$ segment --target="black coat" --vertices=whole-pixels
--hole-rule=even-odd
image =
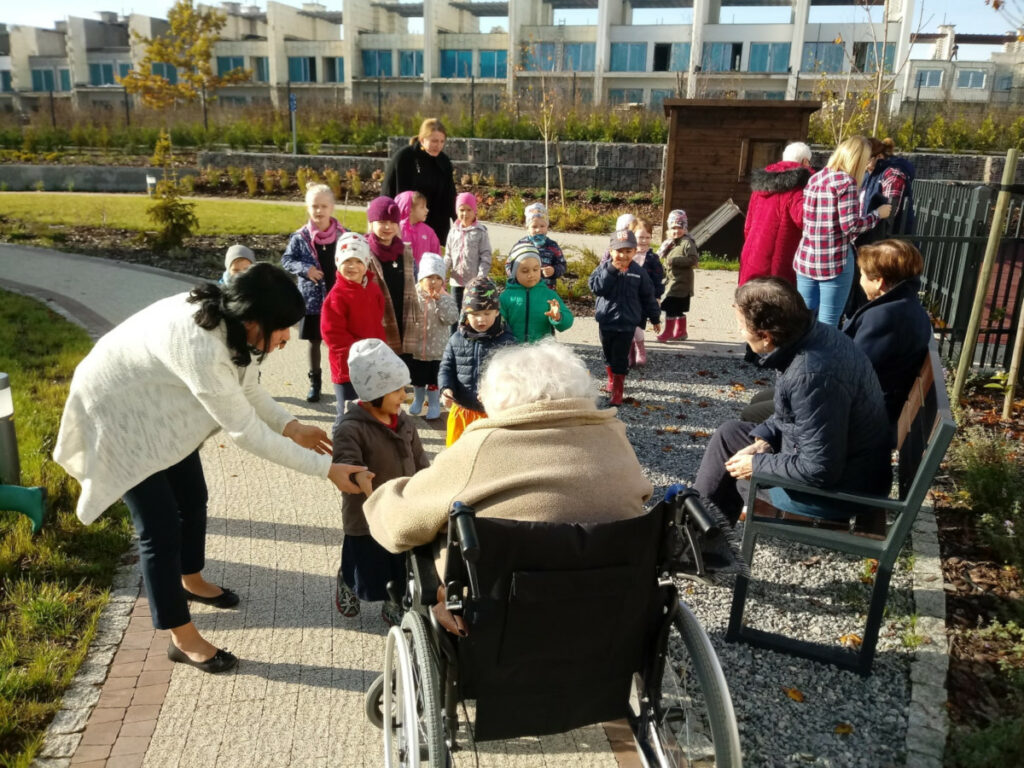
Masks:
[[[792,344],[775,350],[762,359],[762,366],[779,370],[774,397],[775,413],[751,432],[751,436],[766,440],[776,452],[754,455],[753,461],[754,472],[766,472],[819,488],[882,494],[888,493],[891,482],[891,471],[888,422],[879,382],[867,357],[839,329],[814,321],[804,336]]]
[[[517,339],[504,326],[504,322],[500,317],[495,321],[503,326],[499,334],[476,339],[467,338],[463,324],[452,334],[442,358],[438,376],[438,386],[442,391],[447,388],[452,391],[454,401],[462,407],[481,412],[485,410],[477,395],[481,370],[487,356],[500,347],[517,343]]]
[[[889,291],[859,308],[842,330],[870,360],[880,382],[890,423],[896,422],[915,378],[927,354],[933,331],[931,322],[917,295],[920,285],[918,277],[897,284]]]
[[[434,158],[425,151],[418,141],[402,148],[389,159],[382,184],[381,194],[393,198],[404,191],[418,191],[427,198],[428,212],[426,223],[433,229],[441,244],[446,242],[452,221],[455,217],[455,201],[456,191],[451,161],[443,152]]]
[[[588,281],[590,289],[596,298],[595,316],[600,328],[607,331],[632,332],[638,327],[642,327],[648,318],[652,324],[660,323],[660,309],[653,285],[645,270],[631,260],[627,273],[621,272],[609,261],[595,268]]]

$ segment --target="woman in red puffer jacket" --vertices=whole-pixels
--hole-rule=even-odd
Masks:
[[[752,173],[752,192],[744,228],[745,240],[740,260],[739,286],[754,278],[774,276],[780,277],[795,285],[796,281],[793,259],[802,236],[803,216],[803,192],[812,172],[810,165],[810,149],[802,141],[787,146],[782,160]]]

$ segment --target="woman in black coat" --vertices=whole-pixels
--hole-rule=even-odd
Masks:
[[[393,198],[405,191],[421,192],[426,197],[428,208],[426,223],[433,229],[442,245],[446,242],[451,223],[455,216],[455,200],[456,192],[451,161],[443,151],[447,136],[446,128],[438,118],[427,118],[421,125],[418,135],[410,140],[410,144],[396,152],[389,160],[382,185],[381,195]]]
[[[882,392],[869,360],[839,329],[815,321],[795,287],[779,277],[753,279],[736,290],[735,299],[738,323],[745,340],[759,357],[761,366],[779,370],[774,399],[774,412],[762,425],[736,420],[727,421],[716,430],[700,465],[694,487],[735,522],[739,516],[753,471],[771,474],[818,488],[859,493],[887,493],[891,482],[888,425]],[[860,509],[821,505],[820,498],[775,487],[768,491],[773,506],[788,513],[825,519],[847,519]]]

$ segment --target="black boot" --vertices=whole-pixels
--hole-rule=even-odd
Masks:
[[[322,376],[320,371],[309,371],[308,376],[310,383],[310,388],[305,401],[312,403],[319,402],[321,397]]]

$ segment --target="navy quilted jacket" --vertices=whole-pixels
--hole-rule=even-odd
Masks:
[[[461,324],[457,331],[452,334],[442,357],[438,378],[438,386],[442,391],[447,388],[452,391],[454,401],[462,407],[481,412],[485,410],[477,395],[481,370],[487,356],[500,347],[516,343],[516,339],[504,326],[504,321],[500,317],[495,321],[503,325],[501,332],[495,336],[487,336],[477,339],[468,338],[465,334],[465,327]]]
[[[631,332],[644,325],[645,318],[656,324],[660,322],[660,311],[654,287],[645,270],[634,262],[630,262],[628,272],[622,273],[609,261],[595,268],[589,279],[589,286],[596,299],[595,317],[601,329],[610,331]]]

